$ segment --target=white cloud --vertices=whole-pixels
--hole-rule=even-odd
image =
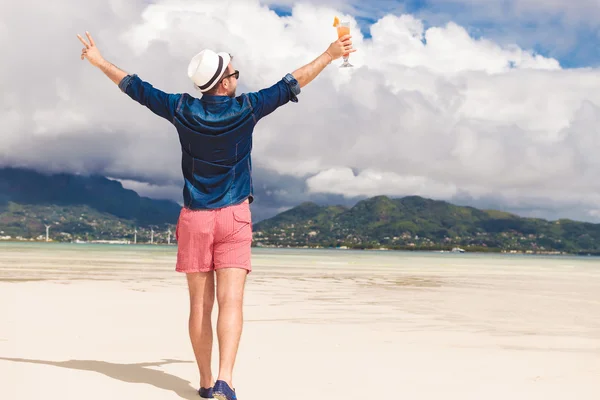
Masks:
[[[354,70],[340,70],[336,61],[300,94],[300,103],[287,105],[259,123],[255,132],[254,163],[261,170],[305,180],[308,192],[356,196],[417,194],[441,199],[468,198],[515,208],[525,207],[542,209],[545,216],[555,217],[569,207],[577,208],[570,214],[599,221],[600,193],[598,150],[600,146],[600,71],[595,69],[563,70],[555,59],[542,57],[522,48],[471,38],[461,26],[451,23],[424,30],[422,22],[411,15],[386,16],[373,25],[372,40],[365,40],[353,22],[354,42],[359,51],[351,55]],[[0,88],[3,93],[0,114],[4,129],[0,150],[0,164],[79,172],[92,171],[116,177],[148,194],[175,191],[179,197],[181,180],[179,143],[174,128],[122,94],[102,73],[79,59],[81,45],[74,35],[90,29],[107,60],[166,91],[195,93],[185,71],[190,57],[205,46],[233,53],[235,67],[241,70],[240,90],[259,90],[313,59],[335,39],[332,17],[343,12],[313,4],[295,5],[292,16],[282,18],[257,1],[232,1],[210,0],[199,2],[164,0],[154,4],[116,0],[107,3],[95,0],[85,5],[67,0],[45,6],[30,16],[26,3],[12,3],[0,17],[0,31],[36,33],[0,38],[10,63],[0,64]],[[41,31],[43,12],[52,12],[56,29]],[[39,51],[28,53],[32,40]],[[284,189],[269,187],[273,194]]]
[[[433,27],[425,31],[422,22],[409,15],[398,16],[385,16],[371,27],[371,32],[373,36],[373,52],[376,56],[381,57],[384,63],[414,67],[424,67],[440,75],[446,75],[469,71],[484,71],[490,73],[499,73],[506,72],[513,67],[539,69],[556,69],[560,67],[557,61],[539,56],[515,47],[503,48],[487,39],[473,40],[463,28],[451,22],[444,27]]]
[[[339,194],[351,197],[371,196],[375,193],[382,193],[392,196],[419,195],[424,197],[443,198],[451,198],[457,194],[457,189],[454,185],[439,183],[422,176],[401,176],[391,172],[382,172],[371,170],[365,170],[356,175],[350,168],[333,168],[319,173],[306,181],[310,192]]]
[[[183,201],[181,196],[182,190],[182,186],[170,185],[155,185],[143,182],[140,182],[132,180],[126,180],[110,177],[107,178],[119,181],[125,189],[133,190],[141,196],[156,199],[172,200],[182,205]]]

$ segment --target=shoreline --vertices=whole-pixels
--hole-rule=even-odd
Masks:
[[[306,250],[311,251],[327,251],[365,253],[414,254],[434,254],[460,256],[478,255],[511,256],[551,257],[600,258],[600,252],[596,253],[584,252],[577,253],[561,252],[535,252],[500,250],[501,251],[483,251],[471,250],[464,248],[464,252],[453,251],[449,250],[427,249],[412,248],[402,249],[396,249],[386,248],[380,249],[358,248],[322,247],[305,247],[283,246],[278,247],[272,246],[260,246],[252,245],[252,250],[279,250],[283,251],[287,250],[300,251]],[[78,246],[89,246],[118,248],[122,249],[129,248],[134,248],[177,249],[177,243],[168,244],[164,243],[140,243],[136,244],[130,243],[82,242],[56,242],[13,240],[1,240],[0,245],[44,246],[71,246],[74,248]]]

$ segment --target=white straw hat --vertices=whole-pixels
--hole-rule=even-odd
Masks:
[[[213,88],[225,71],[230,62],[232,57],[226,52],[216,53],[209,49],[203,50],[192,58],[188,66],[188,77],[194,82],[194,86],[202,92],[206,92]]]

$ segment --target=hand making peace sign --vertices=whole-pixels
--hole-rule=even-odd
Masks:
[[[97,67],[100,65],[103,60],[103,58],[98,49],[95,45],[95,43],[89,32],[86,31],[86,35],[89,40],[89,44],[83,39],[81,35],[78,34],[77,36],[84,45],[85,46],[82,50],[81,56],[81,60],[87,58],[89,62],[93,65]]]

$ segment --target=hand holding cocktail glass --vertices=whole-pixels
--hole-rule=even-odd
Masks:
[[[353,65],[349,63],[349,54],[356,51],[356,49],[352,49],[352,43],[349,39],[351,38],[350,33],[350,23],[345,21],[340,21],[337,15],[334,19],[333,26],[337,28],[338,42],[344,45],[343,64],[339,67],[342,68],[353,67]]]

